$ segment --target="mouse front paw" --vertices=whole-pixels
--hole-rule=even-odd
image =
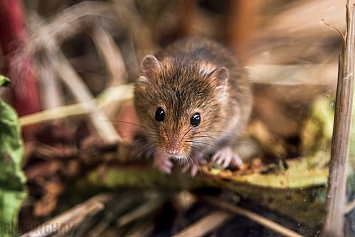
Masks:
[[[221,165],[224,168],[229,167],[227,166],[231,165],[238,167],[241,167],[243,164],[243,162],[237,153],[236,155],[229,146],[226,146],[221,148],[212,156],[212,161],[216,163],[217,165]]]
[[[189,174],[193,177],[196,176],[197,173],[199,169],[199,165],[194,163],[193,164],[189,163],[187,163],[183,165],[182,172],[185,173],[191,173]]]
[[[164,173],[170,174],[173,166],[173,164],[169,157],[165,155],[158,152],[155,155],[154,160],[153,167],[157,168],[159,170]]]
[[[197,173],[200,167],[198,166],[207,164],[207,161],[203,159],[203,152],[197,151],[198,150],[193,150],[191,156],[190,162],[186,162],[183,166],[182,172],[187,173],[185,172],[189,172],[192,177],[196,176]]]

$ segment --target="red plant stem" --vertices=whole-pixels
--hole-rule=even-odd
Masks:
[[[40,107],[38,95],[38,90],[33,66],[34,64],[32,56],[25,49],[25,45],[28,35],[25,24],[25,17],[20,0],[0,0],[0,44],[5,57],[4,66],[5,70],[3,73],[7,75],[12,81],[12,87],[11,87],[13,96],[12,101],[14,107],[20,116],[40,111]]]

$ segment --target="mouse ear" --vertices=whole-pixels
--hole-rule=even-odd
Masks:
[[[155,57],[152,55],[147,55],[143,60],[141,64],[140,70],[140,74],[138,80],[138,81],[142,86],[146,86],[150,80],[152,80],[154,74],[159,72],[161,67],[160,68],[160,64],[156,57]]]
[[[225,92],[228,81],[229,73],[227,68],[225,67],[220,67],[211,72],[208,77],[216,87],[217,90],[222,96],[224,92]]]

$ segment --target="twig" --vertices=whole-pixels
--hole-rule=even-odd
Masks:
[[[111,81],[111,86],[118,86],[127,83],[127,76],[126,67],[121,53],[119,49],[115,43],[113,37],[102,27],[95,25],[90,35],[94,42],[99,54],[102,58],[105,63],[109,77]]]
[[[78,102],[82,102],[82,104],[88,112],[90,116],[91,120],[99,135],[105,143],[112,144],[122,140],[117,133],[113,126],[109,121],[106,116],[97,106],[89,90],[85,84],[84,84],[79,76],[62,53],[56,43],[57,39],[53,37],[49,34],[49,30],[48,26],[41,21],[40,17],[34,15],[33,20],[34,24],[40,25],[41,27],[45,29],[46,35],[39,33],[35,39],[42,41],[48,40],[51,44],[47,45],[43,43],[43,47],[47,50],[44,52],[47,58],[49,63],[54,69],[71,91],[74,96]]]
[[[119,227],[127,224],[135,220],[152,212],[157,209],[162,205],[163,201],[161,198],[157,197],[148,201],[137,208],[121,217],[117,220],[116,225]]]
[[[52,224],[61,226],[61,224],[71,224],[71,228],[73,228],[84,220],[87,215],[92,215],[104,209],[104,203],[111,199],[112,195],[103,194],[94,197],[90,199],[84,203],[78,205],[56,217],[52,219],[47,221],[36,228],[22,235],[21,237],[41,237],[50,236],[59,232],[64,231],[57,228],[49,228],[47,227],[54,225]]]
[[[51,68],[48,62],[48,55],[44,55],[39,61],[38,59],[38,67],[40,83],[40,88],[42,96],[41,97],[42,109],[46,110],[56,108],[63,105],[64,104],[62,91],[60,90],[60,86],[59,81],[52,67]]]
[[[332,28],[338,32],[341,37],[342,37],[345,42],[346,38],[346,37],[341,30],[340,30],[334,26],[324,21],[326,20],[322,19],[321,22],[326,25]]]
[[[42,109],[46,110],[58,107],[63,105],[62,95],[60,90],[58,78],[53,69],[50,65],[48,58],[52,56],[49,54],[53,52],[49,49],[58,49],[56,38],[48,37],[50,29],[39,15],[35,13],[31,13],[29,18],[28,25],[29,27],[37,30],[37,39],[46,40],[47,52],[46,54],[38,54],[37,56],[38,60],[37,61],[40,83],[41,97]],[[32,52],[33,54],[36,52]]]
[[[229,219],[232,215],[226,212],[218,211],[216,211],[204,217],[192,225],[178,233],[172,236],[175,237],[196,236],[203,236],[222,225],[223,223]]]
[[[101,221],[91,230],[84,235],[90,237],[95,237],[103,235],[102,234],[107,228],[117,217],[118,216],[127,211],[127,209],[131,209],[134,204],[139,200],[145,199],[144,198],[144,194],[142,195],[139,194],[133,195],[129,192],[127,192],[122,195],[118,196],[115,197],[114,201],[107,205],[108,207]],[[118,203],[117,200],[121,200]]]
[[[346,41],[344,44],[342,52],[339,58],[339,69],[337,90],[333,134],[331,156],[327,195],[327,213],[325,223],[322,230],[322,236],[343,236],[344,220],[344,209],[345,201],[348,156],[349,156],[349,147],[351,123],[354,83],[354,45],[355,9],[353,6],[350,10],[349,1],[348,1],[346,9],[347,28],[346,33]]]
[[[80,104],[69,105],[65,106],[59,107],[52,109],[20,117],[20,123],[22,127],[43,122],[64,118],[71,116],[75,116],[82,115],[87,113],[86,106],[82,103]]]
[[[59,13],[47,21],[46,27],[39,27],[35,24],[30,27],[34,31],[31,37],[29,48],[30,52],[35,52],[42,49],[53,51],[53,47],[55,48],[59,45],[64,41],[74,36],[83,31],[84,28],[88,26],[93,24],[97,20],[95,16],[99,17],[103,17],[113,19],[117,18],[113,9],[113,4],[109,3],[90,1],[84,1],[73,6]],[[46,38],[42,37],[42,35],[46,35]]]
[[[56,71],[60,76],[65,83],[69,88],[75,97],[78,102],[82,102],[86,109],[90,114],[90,118],[98,133],[101,138],[107,143],[113,143],[117,142],[121,140],[113,126],[107,118],[105,114],[97,107],[97,105],[85,84],[84,84],[79,76],[71,66],[68,61],[63,54],[59,51],[56,58],[51,58],[51,62]]]
[[[79,104],[69,105],[56,108],[36,113],[29,115],[23,116],[20,118],[20,122],[21,126],[27,126],[29,125],[47,121],[74,116],[82,115],[88,113],[86,103],[81,103]],[[104,92],[104,94],[110,94],[102,99],[98,99],[99,108],[112,101],[113,100],[118,103],[123,100],[127,99],[132,98],[133,89],[131,85],[123,85],[116,88],[111,88]],[[112,97],[111,94],[115,94],[115,98]]]
[[[150,235],[154,229],[155,226],[151,219],[147,219],[149,220],[145,220],[139,221],[136,223],[134,225],[131,229],[127,234],[127,236],[132,237],[143,237],[150,236]]]
[[[225,209],[233,213],[244,216],[264,226],[281,234],[285,236],[296,237],[302,237],[299,234],[276,223],[261,216],[251,212],[239,207],[223,202],[218,199],[210,197],[202,197],[203,200],[205,200],[211,204]]]
[[[351,212],[355,207],[355,200],[353,200],[353,201],[347,204],[345,208],[344,214],[347,214]]]

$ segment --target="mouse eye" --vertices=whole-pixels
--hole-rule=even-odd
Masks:
[[[163,121],[165,117],[165,113],[164,110],[160,107],[158,107],[155,113],[155,118],[158,122],[162,122]]]
[[[201,120],[200,115],[199,113],[195,113],[190,119],[190,124],[194,127],[196,127],[200,124]]]

